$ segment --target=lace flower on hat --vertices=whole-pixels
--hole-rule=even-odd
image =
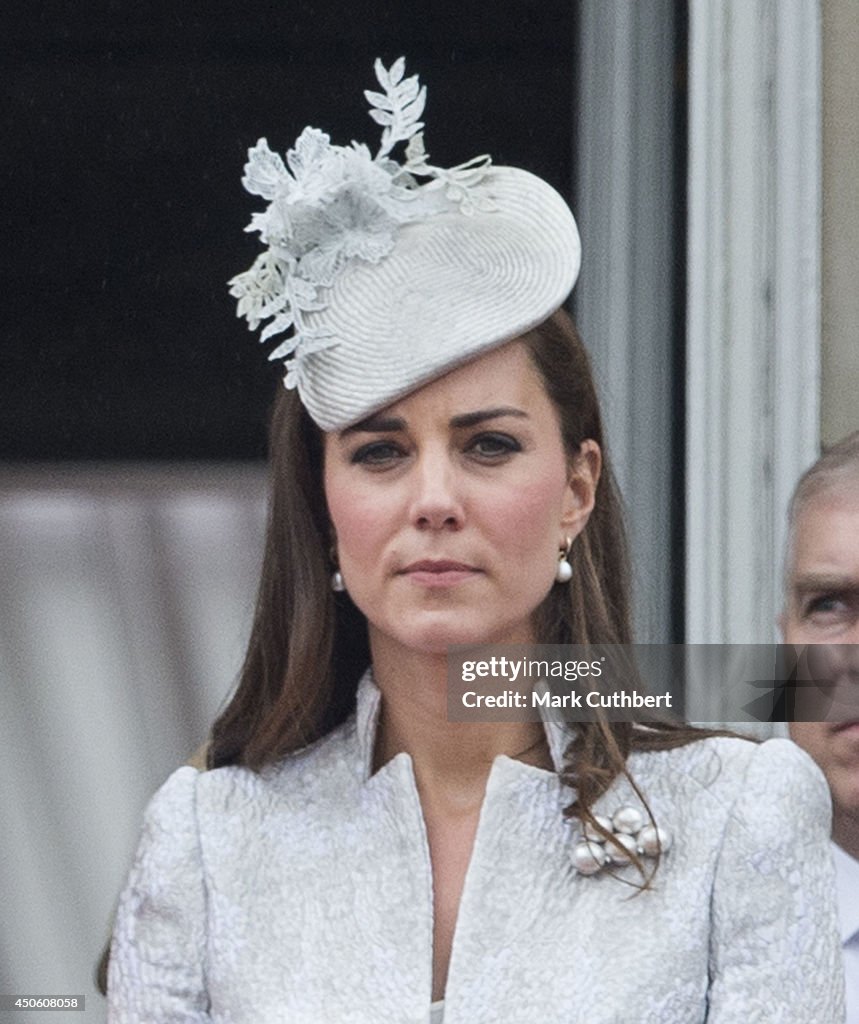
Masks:
[[[259,340],[290,332],[268,358],[286,360],[286,387],[296,387],[304,356],[339,343],[329,328],[309,325],[304,315],[326,309],[325,291],[344,267],[356,259],[374,265],[391,253],[399,225],[426,219],[439,210],[436,193],[466,214],[494,208],[491,200],[477,189],[491,163],[487,155],[450,169],[432,167],[424,147],[421,118],[427,93],[415,75],[404,79],[405,61],[401,57],[387,70],[377,58],[374,68],[382,92],[366,90],[370,116],[383,127],[380,149],[373,158],[367,146],[353,142],[348,148],[331,144],[328,134],[307,126],[283,160],[262,137],[249,151],[242,182],[247,191],[269,201],[265,211],[255,213],[246,230],[258,232],[267,248],[248,270],[230,279],[230,294],[238,299],[237,314],[246,318],[252,331],[268,319]],[[390,156],[392,149],[401,142],[407,143],[402,165]]]

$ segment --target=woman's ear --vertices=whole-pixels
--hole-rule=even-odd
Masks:
[[[574,538],[584,529],[594,506],[596,492],[602,467],[602,459],[600,447],[594,440],[586,439],[580,446],[579,451],[570,464],[561,527],[566,536]]]

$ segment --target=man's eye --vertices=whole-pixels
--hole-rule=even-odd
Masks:
[[[350,461],[354,464],[361,464],[369,466],[382,466],[391,464],[402,458],[405,454],[399,445],[386,441],[376,441],[362,446],[353,453]]]
[[[804,613],[806,617],[829,620],[841,617],[848,612],[848,604],[840,595],[822,594],[808,599],[805,606]]]
[[[486,433],[477,436],[470,442],[469,450],[478,456],[487,459],[498,458],[521,450],[521,446],[517,440],[509,435],[496,433]]]

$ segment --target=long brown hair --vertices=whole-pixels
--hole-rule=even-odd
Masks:
[[[347,717],[354,706],[358,680],[370,662],[366,621],[347,596],[331,591],[330,530],[323,487],[322,438],[293,391],[284,391],[276,401],[270,433],[271,493],[263,568],[250,643],[235,694],[214,725],[208,765],[242,764],[256,770],[326,734]],[[559,644],[630,644],[629,569],[621,503],[608,458],[597,397],[588,357],[571,318],[562,310],[522,337],[559,417],[567,456],[575,458],[584,439],[596,440],[604,456],[591,517],[569,553],[574,576],[566,587],[553,587],[534,615],[537,642]],[[626,774],[627,755],[636,750],[664,750],[714,733],[671,722],[649,722],[646,730],[629,723],[601,721],[580,725],[568,752],[562,779],[576,789],[576,797],[567,812],[595,825],[590,808],[619,774]]]

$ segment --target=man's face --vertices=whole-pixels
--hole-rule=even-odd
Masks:
[[[841,492],[826,492],[811,499],[801,510],[796,523],[787,581],[786,607],[781,623],[785,642],[791,644],[859,644],[859,484]]]
[[[785,643],[796,645],[821,644],[833,645],[828,651],[812,652],[811,660],[826,661],[836,668],[838,693],[853,704],[859,694],[859,648],[847,645],[859,645],[859,485],[849,490],[824,492],[805,503],[797,520],[787,579],[786,607],[780,622]],[[790,723],[791,737],[810,754],[823,770],[830,785],[836,811],[835,834],[850,821],[850,829],[859,828],[859,712],[839,721]]]

